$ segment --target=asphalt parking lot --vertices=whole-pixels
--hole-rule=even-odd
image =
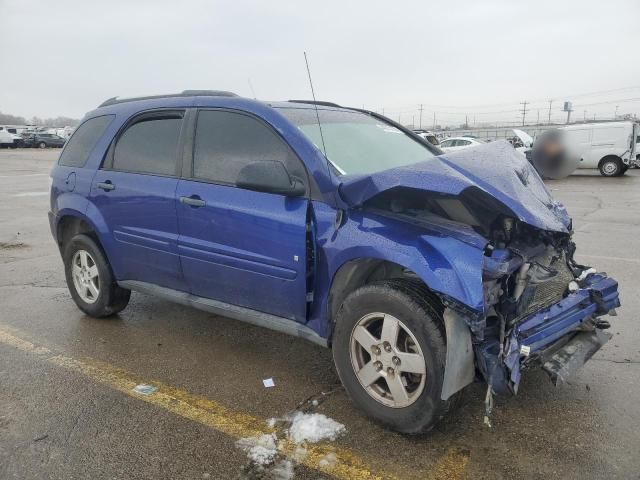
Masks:
[[[270,431],[266,420],[288,414],[310,397],[319,399],[318,405],[305,405],[345,425],[347,431],[335,441],[307,446],[307,454],[298,456],[291,445],[282,445],[281,457],[291,459],[295,478],[409,478],[413,479],[510,478],[640,478],[640,383],[640,330],[637,325],[640,302],[637,285],[640,274],[640,171],[632,170],[623,178],[603,178],[591,172],[548,184],[574,217],[579,261],[607,272],[620,281],[623,306],[611,319],[613,338],[571,383],[555,389],[541,371],[525,376],[518,397],[498,400],[491,432],[482,423],[484,393],[479,384],[468,387],[459,409],[427,437],[410,438],[386,431],[357,413],[339,386],[329,351],[304,341],[135,293],[128,307],[116,318],[97,320],[86,317],[76,308],[66,288],[62,263],[47,226],[48,173],[60,150],[4,150],[0,152],[0,478],[67,479],[171,478],[176,479],[237,478],[287,478],[281,471],[255,472],[236,443],[237,439]],[[139,382],[157,386],[157,392],[146,397],[131,391]],[[266,389],[261,380],[273,377],[276,387]]]

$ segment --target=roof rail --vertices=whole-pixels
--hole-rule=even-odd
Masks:
[[[123,98],[113,97],[108,99],[99,105],[98,108],[111,105],[135,101],[165,98],[200,96],[236,97],[239,96],[233,92],[213,90],[185,90],[180,93],[148,96],[139,97]]]
[[[288,102],[295,103],[308,104],[322,106],[332,107],[343,108],[342,106],[332,102],[323,101],[305,100],[288,100]]]

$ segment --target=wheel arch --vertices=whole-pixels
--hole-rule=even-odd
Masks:
[[[377,281],[399,279],[414,281],[422,287],[427,295],[431,296],[433,301],[442,304],[436,291],[432,289],[427,281],[412,270],[409,265],[404,265],[393,260],[379,257],[357,257],[344,262],[334,273],[329,291],[328,300],[329,315],[332,324],[340,307],[349,294],[363,286]]]
[[[74,236],[80,234],[85,234],[89,236],[104,250],[103,242],[101,241],[100,230],[93,220],[80,212],[75,210],[66,209],[58,212],[55,228],[56,236],[56,242],[62,254],[65,244]]]

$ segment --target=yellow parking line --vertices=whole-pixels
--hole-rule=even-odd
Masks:
[[[83,375],[99,383],[142,401],[155,405],[180,416],[207,426],[236,439],[255,436],[273,432],[268,428],[265,420],[231,410],[209,399],[155,381],[145,382],[134,374],[104,362],[86,358],[82,360],[59,354],[22,338],[24,335],[13,328],[0,324],[0,343],[14,347],[24,352],[38,356],[46,362]],[[379,479],[392,479],[397,477],[388,473],[375,471],[351,450],[326,444],[314,444],[305,446],[307,453],[298,463],[340,479],[368,480]],[[456,480],[462,478],[468,459],[468,455],[461,454],[451,449],[437,463],[429,474],[424,476],[428,478]],[[140,383],[150,383],[158,389],[150,395],[137,394],[133,389]],[[296,444],[286,441],[281,444],[281,454],[291,458],[295,457]],[[337,462],[329,467],[321,464],[321,460],[330,452],[336,456]]]

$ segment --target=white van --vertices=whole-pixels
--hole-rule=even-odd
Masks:
[[[577,169],[599,169],[601,174],[609,177],[623,175],[630,166],[636,165],[636,138],[640,133],[639,125],[632,121],[619,122],[597,123],[574,125],[558,128],[567,134],[567,138],[578,150],[580,159]]]

